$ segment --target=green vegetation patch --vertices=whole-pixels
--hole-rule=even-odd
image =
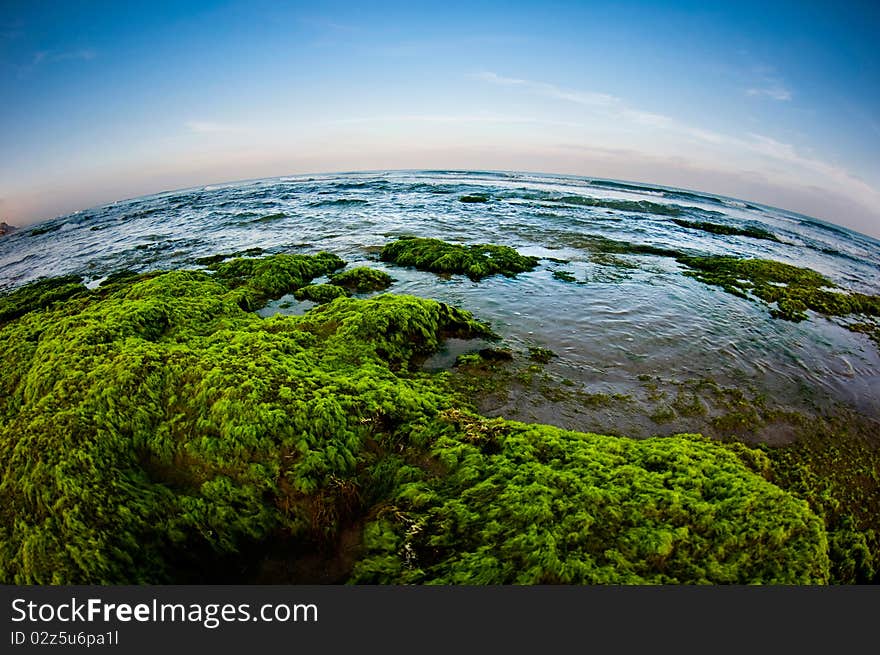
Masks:
[[[224,559],[272,539],[288,540],[294,551],[325,552],[344,528],[373,503],[383,481],[405,462],[385,463],[386,452],[395,452],[401,425],[407,434],[450,401],[437,381],[416,371],[418,360],[437,350],[443,337],[485,335],[489,330],[462,311],[431,300],[389,295],[367,300],[344,299],[312,310],[306,316],[262,318],[241,308],[241,288],[264,294],[269,283],[276,292],[289,289],[290,281],[336,265],[335,260],[320,255],[309,258],[239,262],[212,276],[205,272],[177,271],[117,283],[26,314],[0,328],[3,367],[0,426],[0,584],[142,583],[211,580],[225,574]]]
[[[519,273],[530,271],[537,266],[539,258],[521,255],[514,249],[506,246],[486,244],[466,245],[452,244],[436,239],[409,237],[402,237],[396,241],[388,244],[382,250],[379,256],[382,260],[400,265],[443,274],[465,274],[475,281],[496,274],[512,277]]]
[[[549,363],[554,358],[559,356],[556,353],[549,349],[536,346],[528,347],[529,357],[530,359],[541,363]]]
[[[282,296],[304,286],[314,278],[329,274],[345,265],[344,261],[337,256],[326,252],[321,252],[315,255],[302,255],[280,254],[262,258],[240,258],[211,265],[215,278],[229,288],[236,290],[236,298],[242,309],[251,310],[261,307],[268,299]]]
[[[297,300],[308,300],[320,304],[329,302],[339,297],[346,297],[350,294],[347,290],[339,286],[327,284],[311,284],[296,290],[293,294]]]
[[[283,255],[215,264],[215,272],[183,271],[117,277],[110,283],[37,306],[0,326],[0,472],[0,584],[84,584],[217,582],[259,571],[270,544],[281,545],[291,567],[332,557],[354,538],[356,554],[337,582],[825,582],[828,577],[828,543],[820,520],[799,500],[766,481],[761,453],[686,436],[644,441],[569,432],[549,427],[486,419],[466,413],[469,398],[453,389],[450,373],[426,373],[419,366],[447,338],[493,337],[489,329],[466,312],[432,300],[391,294],[363,300],[342,297],[299,316],[261,317],[243,307],[304,288],[311,279],[343,265],[326,252],[311,257]],[[3,299],[18,304],[34,290],[25,288]]]
[[[84,293],[86,289],[82,284],[82,278],[78,276],[65,276],[41,279],[30,283],[18,289],[13,293],[0,297],[0,324],[17,318],[35,310],[50,306],[54,303],[63,301],[73,296]]]
[[[778,242],[780,241],[774,234],[767,230],[756,226],[747,226],[743,228],[736,227],[710,222],[690,221],[682,219],[672,219],[673,222],[682,227],[690,229],[699,230],[718,235],[744,236]]]
[[[815,271],[771,260],[757,259],[743,259],[726,256],[691,257],[681,256],[678,261],[690,268],[685,274],[707,284],[719,286],[728,292],[739,297],[748,298],[750,294],[776,307],[770,310],[773,316],[799,322],[807,318],[805,311],[809,309],[828,316],[844,316],[852,314],[861,314],[869,316],[880,316],[880,297],[834,290],[838,286]]]
[[[607,210],[670,216],[680,216],[687,210],[695,210],[696,208],[673,204],[659,203],[646,200],[631,200],[574,195],[561,195],[551,192],[536,192],[520,196],[526,200],[533,200],[554,203],[561,205],[609,209]],[[705,213],[717,214],[717,212],[707,212]]]
[[[561,270],[557,270],[552,273],[552,278],[565,282],[577,282],[576,276],[572,272],[568,271]]]
[[[347,289],[351,291],[363,293],[373,291],[379,291],[388,288],[395,280],[385,272],[368,267],[359,267],[337,273],[330,276],[330,283]]]
[[[570,432],[548,426],[530,425],[448,411],[431,428],[431,453],[444,472],[404,484],[365,530],[367,556],[355,566],[354,581],[374,583],[501,584],[592,583],[629,584],[660,583],[823,583],[829,575],[826,535],[821,521],[806,505],[768,482],[762,475],[769,463],[761,454],[743,448],[744,460],[737,452],[700,437],[688,435],[642,440]]]

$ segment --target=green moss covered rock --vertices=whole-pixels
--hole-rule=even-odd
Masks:
[[[383,271],[367,267],[360,267],[339,272],[330,276],[330,283],[344,288],[350,291],[362,293],[383,290],[389,287],[394,281],[392,277]]]
[[[747,226],[742,228],[716,223],[700,221],[691,221],[683,219],[672,219],[673,222],[682,227],[690,229],[704,231],[712,234],[721,235],[743,236],[779,242],[779,239],[772,233],[766,229],[754,226]]]
[[[366,529],[367,556],[355,567],[355,579],[364,583],[533,584],[824,583],[829,577],[828,545],[823,523],[806,505],[768,482],[758,471],[767,468],[767,461],[748,449],[748,468],[739,454],[701,437],[688,435],[642,440],[568,432],[554,427],[525,424],[446,412],[446,427],[437,427],[430,452],[444,469],[441,475],[423,477],[400,487],[393,502]]]
[[[347,297],[350,293],[342,287],[330,284],[311,284],[296,290],[293,294],[297,300],[308,300],[320,304],[329,302],[339,297]]]
[[[403,237],[398,240],[388,244],[382,249],[380,256],[382,260],[400,265],[443,274],[465,274],[475,281],[497,273],[511,278],[519,273],[533,270],[538,264],[538,258],[520,255],[515,249],[505,246],[487,244],[469,245],[452,244],[436,239],[409,237]]]
[[[837,290],[837,285],[815,271],[772,260],[758,259],[744,259],[726,256],[707,256],[699,257],[681,256],[678,261],[690,268],[684,273],[707,284],[719,286],[729,293],[745,298],[750,294],[776,307],[771,310],[773,316],[794,321],[806,320],[806,309],[830,316],[845,316],[851,314],[861,314],[874,317],[880,316],[880,297]]]
[[[27,308],[0,326],[0,584],[186,583],[228,581],[231,561],[235,571],[257,568],[267,544],[283,543],[289,558],[311,561],[338,548],[343,534],[363,534],[362,556],[350,580],[368,582],[824,582],[828,574],[828,542],[820,521],[798,500],[766,481],[761,454],[690,437],[635,441],[480,418],[460,411],[468,402],[447,383],[449,373],[424,373],[419,365],[448,338],[492,337],[491,331],[465,311],[431,300],[390,294],[364,300],[340,298],[299,315],[262,318],[249,310],[270,298],[304,289],[312,278],[343,266],[337,257],[324,253],[310,257],[287,255],[215,263],[214,272],[184,271],[118,277],[92,291],[80,286],[38,302],[46,290],[74,283],[25,288],[3,298],[12,307]]]

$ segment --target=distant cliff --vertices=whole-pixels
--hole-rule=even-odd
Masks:
[[[0,236],[4,236],[13,232],[17,230],[18,228],[14,226],[8,224],[4,222],[0,222]]]

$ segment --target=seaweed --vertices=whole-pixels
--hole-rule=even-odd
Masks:
[[[465,274],[475,281],[496,274],[512,277],[519,273],[530,271],[537,266],[539,258],[520,255],[515,249],[505,246],[488,244],[468,245],[452,244],[436,239],[409,237],[402,237],[395,241],[384,246],[380,254],[380,260],[428,271],[445,274]]]
[[[690,221],[682,219],[672,219],[673,222],[682,227],[690,229],[699,230],[718,235],[746,236],[752,238],[768,240],[776,242],[781,242],[775,235],[766,229],[754,226],[748,226],[741,228],[716,223],[695,221]]]
[[[358,267],[334,274],[330,276],[330,283],[344,288],[350,291],[362,293],[373,291],[379,291],[387,288],[395,281],[392,277],[383,271],[367,267]]]
[[[237,290],[238,301],[242,308],[252,310],[259,308],[268,300],[282,296],[304,286],[314,278],[326,275],[344,266],[344,262],[338,256],[325,252],[321,252],[315,255],[301,255],[279,254],[263,258],[239,258],[211,265],[215,277],[229,287]]]
[[[553,271],[552,276],[555,279],[565,282],[576,282],[576,278],[574,274],[568,271],[555,270],[557,271]]]
[[[611,239],[600,235],[586,234],[579,235],[561,234],[560,236],[567,246],[596,253],[648,255],[671,257],[680,257],[684,255],[681,251],[650,244],[641,244]]]
[[[301,290],[313,278],[343,266],[342,260],[325,252],[314,256],[282,255],[213,264],[213,271],[175,271],[129,276],[37,306],[0,326],[0,471],[0,584],[125,584],[226,581],[255,570],[270,543],[305,561],[333,551],[363,527],[363,555],[337,581],[489,583],[499,582],[825,582],[828,578],[828,539],[822,523],[802,501],[767,481],[760,451],[732,448],[693,435],[641,441],[482,418],[467,412],[469,400],[451,386],[448,373],[424,373],[419,364],[448,338],[495,338],[490,329],[465,311],[433,300],[388,294],[369,299],[338,298],[301,315],[263,318],[245,308],[267,298]]]
[[[679,262],[690,268],[685,274],[707,284],[719,286],[729,293],[747,299],[750,294],[775,307],[771,309],[771,316],[797,322],[807,319],[806,309],[828,316],[846,316],[852,314],[861,314],[869,316],[880,316],[880,296],[875,296],[837,291],[837,285],[815,271],[772,260],[758,259],[744,259],[727,256],[678,257]]]
[[[73,296],[86,292],[87,290],[82,283],[82,278],[74,275],[59,277],[39,279],[4,295],[0,295],[0,324],[12,320],[37,309],[49,306],[53,303],[63,301]]]
[[[549,349],[535,346],[528,348],[529,358],[540,363],[548,363],[555,357],[559,357],[556,353]]]
[[[816,514],[823,518],[828,535],[831,566],[831,581],[836,584],[880,583],[880,517],[876,510],[880,501],[880,450],[876,441],[876,424],[865,426],[845,414],[828,418],[796,415],[791,417],[802,433],[798,440],[788,446],[763,449],[771,462],[772,479],[775,484],[808,502]]]
[[[320,304],[329,302],[339,297],[347,297],[350,293],[340,286],[325,284],[310,284],[296,290],[293,294],[297,300],[308,300]]]
[[[241,275],[225,278],[203,272],[175,271],[89,293],[29,313],[0,328],[4,375],[0,412],[0,582],[8,584],[139,583],[218,579],[222,560],[275,536],[317,553],[328,546],[369,499],[364,490],[375,484],[372,471],[381,458],[369,444],[378,439],[393,451],[397,425],[415,425],[446,402],[442,386],[421,375],[408,373],[418,358],[436,350],[445,335],[487,335],[488,329],[461,310],[431,300],[388,295],[368,300],[341,299],[300,317],[280,316],[264,319],[241,308],[236,289],[260,285]],[[303,267],[325,267],[327,259],[295,260]],[[257,279],[266,274],[260,266],[250,268]]]
[[[354,567],[353,580],[366,583],[499,584],[543,584],[814,583],[827,582],[829,574],[828,546],[822,522],[803,502],[765,480],[769,462],[757,451],[742,453],[695,435],[639,440],[565,431],[557,428],[485,418],[449,409],[430,427],[431,453],[444,471],[402,485],[391,503],[365,529],[366,556]]]
[[[476,194],[466,195],[460,197],[459,201],[463,203],[484,203],[488,202],[488,197],[484,195]]]

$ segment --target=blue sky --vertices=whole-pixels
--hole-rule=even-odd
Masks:
[[[22,225],[112,200],[205,183],[307,172],[443,167],[559,172],[682,186],[784,207],[880,237],[880,16],[878,3],[652,2],[369,2],[5,2],[0,20],[0,219]]]

